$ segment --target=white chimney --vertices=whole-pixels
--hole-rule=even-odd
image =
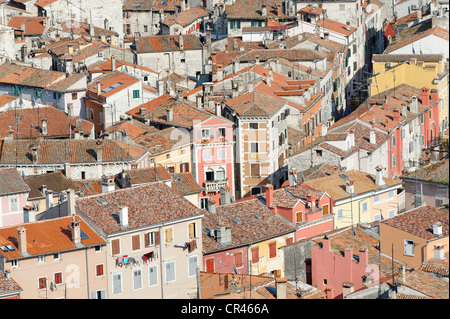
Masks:
[[[32,206],[27,205],[23,207],[24,220],[24,224],[25,223],[36,221],[35,214],[35,208]]]
[[[101,94],[101,83],[98,83],[97,86],[97,95],[100,96]]]
[[[410,111],[415,114],[419,113],[418,112],[418,101],[416,96],[412,96],[412,100],[410,104]]]
[[[380,166],[378,166],[374,169],[376,169],[376,182],[375,180],[376,185],[381,187],[386,185],[383,179],[382,174],[382,169],[384,169]]]
[[[354,184],[353,182],[349,180],[350,181],[346,181],[346,192],[350,194],[354,194]]]
[[[372,144],[376,144],[376,135],[374,131],[371,131],[370,134],[370,143]]]
[[[113,178],[109,178],[106,176],[102,176],[101,180],[102,192],[103,193],[105,193],[110,192],[115,190],[114,180]]]
[[[405,283],[406,281],[406,269],[404,265],[403,265],[398,268],[398,281],[401,283]]]
[[[433,234],[439,236],[443,235],[442,234],[442,223],[438,222],[438,223],[433,224]]]
[[[69,189],[67,190],[68,198],[68,203],[69,215],[75,215],[75,190],[71,189]]]
[[[321,130],[321,136],[325,136],[327,133],[327,125],[323,124],[322,123]]]
[[[128,207],[126,206],[121,206],[119,207],[120,211],[120,225],[123,227],[127,227],[128,225]]]
[[[116,61],[114,56],[111,56],[111,70],[113,73],[116,69]]]
[[[215,102],[215,115],[217,116],[221,116],[221,112],[222,110],[220,102]]]
[[[42,133],[43,135],[47,135],[48,134],[47,129],[47,119],[42,119],[41,124],[42,122],[41,127]]]
[[[53,192],[50,190],[46,190],[45,193],[46,209],[47,211],[48,209],[53,207]]]
[[[71,223],[72,229],[72,241],[75,245],[81,243],[81,236],[80,221],[75,219],[75,216],[73,216],[73,219]]]
[[[435,244],[434,247],[434,259],[441,260],[445,259],[444,249],[444,245],[442,244]]]
[[[172,108],[168,108],[166,111],[167,115],[166,113],[166,118],[167,122],[169,122],[173,121],[173,110]]]

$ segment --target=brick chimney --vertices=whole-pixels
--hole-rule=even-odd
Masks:
[[[277,16],[281,16],[282,14],[282,5],[281,4],[277,4]]]
[[[394,109],[393,112],[393,120],[399,122],[400,120],[400,111],[398,109]]]
[[[422,104],[426,106],[430,106],[430,101],[429,88],[425,87],[423,87],[422,90]]]
[[[359,263],[364,265],[368,265],[369,261],[368,256],[368,249],[364,247],[359,250]]]
[[[18,249],[21,254],[27,253],[27,244],[26,229],[22,226],[21,226],[17,228],[18,232]]]
[[[273,203],[273,185],[269,184],[268,183],[265,187],[266,191],[266,207],[268,207],[272,205]]]
[[[436,89],[432,89],[430,92],[430,96],[431,100],[438,102],[439,100],[439,93]]]
[[[285,278],[277,278],[276,281],[276,299],[287,299],[287,279]]]
[[[326,251],[330,251],[331,247],[331,243],[330,240],[327,235],[325,235],[323,240],[322,243],[322,249],[324,249]]]

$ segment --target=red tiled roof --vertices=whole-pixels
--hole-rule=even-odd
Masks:
[[[96,79],[88,88],[88,95],[97,97],[97,87],[99,82],[101,86],[101,92],[100,96],[106,98],[115,94],[140,81],[138,79],[128,74],[119,71],[115,71],[107,74]],[[115,88],[110,88],[114,85],[118,85]]]
[[[0,196],[28,192],[30,191],[30,187],[25,183],[18,171],[14,168],[0,168]]]
[[[40,189],[42,185],[46,185],[47,189],[52,191],[56,194],[69,189],[77,190],[78,186],[71,180],[67,178],[63,175],[61,171],[60,171],[36,175],[29,175],[24,177],[24,182],[29,186],[31,190],[28,196],[28,200],[31,200],[45,197],[45,194],[42,193]]]
[[[6,275],[2,272],[0,272],[0,295],[7,295],[20,293],[23,289],[21,287],[13,278],[9,279],[6,278]]]
[[[156,36],[144,36],[136,38],[135,45],[135,51],[138,53],[166,52],[171,51],[180,51],[180,39],[181,35],[158,35]],[[188,35],[187,34],[183,35],[182,34],[184,50],[201,50],[203,46],[199,39],[196,35],[192,34]]]
[[[102,229],[106,234],[111,234],[121,232],[126,230],[135,229],[190,217],[202,217],[203,211],[201,210],[163,183],[153,183],[141,186],[135,186],[106,193],[94,196],[80,198],[76,200],[76,208],[80,211]],[[129,227],[123,228],[117,218],[120,212],[119,206],[128,206]],[[103,205],[97,200],[102,199],[107,202]]]
[[[44,88],[49,85],[61,79],[65,78],[65,73],[61,72],[47,70],[9,63],[5,63],[0,66],[0,83],[12,85],[17,85],[41,88]]]
[[[226,105],[228,106],[241,116],[267,116],[271,117],[277,112],[285,105],[287,104],[287,101],[258,91],[248,93],[239,95],[235,98],[230,99],[226,101]]]
[[[26,24],[25,25],[25,35],[42,35],[45,29],[44,21],[44,17],[39,17],[19,16],[15,16],[9,21],[8,26],[12,27],[16,29],[22,29],[22,23]]]
[[[0,249],[0,253],[8,260],[25,257],[18,249],[18,227],[24,227],[26,231],[27,252],[32,256],[65,251],[78,248],[72,241],[72,231],[69,227],[74,217],[69,217],[64,217],[47,220],[32,222],[16,225],[12,227],[6,227],[0,228],[0,246],[11,245],[15,248],[15,251],[9,252],[4,252]],[[100,245],[107,243],[103,239],[78,216],[74,218],[80,222],[81,230],[87,235],[88,239],[81,239],[81,243],[85,246]]]
[[[90,134],[94,125],[91,122],[77,118],[71,118],[67,116],[67,114],[53,107],[43,107],[39,108],[33,108],[14,110],[8,110],[0,114],[0,137],[8,137],[10,128],[12,129],[14,138],[22,139],[27,138],[34,138],[42,135],[42,120],[47,119],[47,133],[46,137],[52,138],[73,136],[75,132],[77,120],[81,122],[81,129],[80,134]]]
[[[195,180],[190,172],[185,172],[183,173],[173,173],[171,174],[172,180],[172,188],[178,193],[184,196],[191,194],[196,194],[201,192],[204,188],[200,187],[200,185]]]
[[[398,229],[418,237],[428,240],[433,240],[438,238],[438,235],[433,234],[433,224],[440,222],[442,225],[442,233],[445,237],[449,235],[449,217],[448,212],[443,211],[438,208],[429,206],[422,206],[406,212],[393,218],[381,221],[381,223]]]
[[[161,23],[170,26],[174,24],[178,24],[184,27],[189,25],[190,24],[203,17],[208,17],[210,13],[205,9],[201,6],[197,6],[197,7],[187,9],[187,10],[179,12],[177,15],[174,15],[166,17]]]

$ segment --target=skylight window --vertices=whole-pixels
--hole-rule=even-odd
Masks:
[[[98,202],[103,205],[106,205],[107,203],[105,199],[101,198],[97,200],[99,201]]]
[[[232,221],[237,224],[238,224],[238,225],[242,223],[239,219],[235,218],[233,218]]]
[[[117,82],[119,83],[116,83],[108,87],[101,91],[104,93],[106,93],[113,89],[114,89],[122,85],[124,83]]]
[[[82,230],[80,230],[80,234],[81,240],[87,239],[91,238],[85,234]],[[69,229],[72,229],[72,225],[68,225]]]
[[[4,252],[10,252],[15,251],[15,248],[11,245],[4,245],[6,246],[1,246],[0,249]]]

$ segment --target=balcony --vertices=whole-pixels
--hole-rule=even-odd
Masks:
[[[228,185],[228,181],[226,180],[222,180],[224,181],[205,181],[205,190],[207,193],[212,192],[216,193],[219,192],[221,187],[229,186]]]

